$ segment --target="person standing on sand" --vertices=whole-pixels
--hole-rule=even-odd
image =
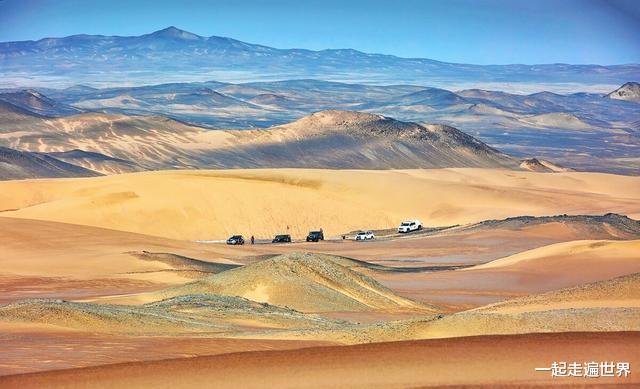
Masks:
[[[253,245],[255,241],[255,239],[253,235],[251,237],[251,244]]]

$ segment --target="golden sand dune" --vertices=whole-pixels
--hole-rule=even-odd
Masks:
[[[95,332],[160,333],[190,332],[199,329],[203,331],[207,330],[213,332],[227,329],[221,326],[218,327],[194,320],[187,320],[186,316],[173,315],[157,310],[145,310],[138,308],[131,309],[125,306],[115,306],[68,302],[60,300],[27,300],[0,307],[0,321],[7,323],[25,323],[79,329]]]
[[[330,327],[342,323],[315,315],[306,315],[290,309],[252,301],[237,297],[209,295],[185,295],[140,306],[130,306],[71,302],[60,300],[27,300],[0,307],[0,322],[59,327],[91,332],[123,333],[141,335],[157,335],[203,333],[210,335],[221,334],[227,335],[242,330],[293,328],[297,329]]]
[[[96,178],[0,182],[0,210],[6,216],[73,223],[166,237],[192,240],[221,239],[237,233],[265,238],[288,231],[295,238],[303,238],[309,230],[323,228],[327,236],[360,229],[382,229],[396,226],[401,220],[419,218],[428,226],[462,224],[517,215],[593,214],[615,212],[631,216],[640,215],[640,178],[590,173],[559,173],[552,175],[540,173],[477,169],[450,169],[387,171],[305,170],[295,169],[261,170],[190,171],[138,173]]]
[[[218,273],[241,266],[241,265],[226,263],[210,262],[192,258],[172,253],[154,253],[143,250],[139,252],[127,252],[132,255],[142,260],[163,263],[170,266],[172,270],[180,271],[180,274],[196,278],[200,278],[207,275]]]
[[[322,342],[245,339],[238,339],[203,336],[201,333],[183,334],[179,336],[133,336],[126,334],[85,332],[87,331],[29,325],[22,323],[0,323],[0,331],[3,337],[2,350],[0,354],[0,376],[41,371],[47,371],[118,363],[204,356],[262,350],[290,349],[317,346],[334,345],[329,342]]]
[[[640,308],[640,273],[633,273],[608,280],[595,282],[550,292],[513,299],[479,308],[474,311],[482,312],[512,313],[574,308]]]
[[[387,333],[394,338],[398,336],[408,339],[442,338],[485,335],[506,334],[517,334],[578,331],[583,332],[632,331],[640,331],[640,308],[585,308],[583,309],[552,309],[541,311],[514,313],[470,312],[457,313],[438,320],[428,321],[423,323],[417,322],[398,328],[391,324]]]
[[[394,329],[388,333],[401,333],[410,339],[503,334],[584,331],[640,331],[640,272],[615,278],[545,293],[518,298],[431,320],[416,320],[404,323],[402,332]],[[393,327],[399,324],[389,324]]]
[[[640,276],[636,274],[546,293],[517,298],[467,311],[446,315],[434,315],[371,325],[343,326],[327,331],[322,329],[306,331],[290,331],[274,335],[283,339],[294,338],[313,340],[334,341],[349,344],[373,342],[477,336],[581,331],[586,332],[640,331]]]
[[[457,311],[476,307],[528,294],[546,292],[612,278],[633,273],[640,272],[640,261],[638,255],[640,247],[640,240],[628,241],[576,241],[553,244],[534,249],[483,264],[459,270],[416,274],[388,273],[375,276],[380,282],[401,294],[424,302],[441,306],[448,306]]]
[[[178,286],[155,293],[150,293],[113,300],[113,301],[140,302],[154,301],[165,298],[184,295],[209,293],[230,296],[239,296],[260,302],[289,307],[304,312],[347,311],[373,311],[413,310],[434,313],[434,309],[398,296],[372,279],[339,264],[344,259],[326,255],[293,253],[279,256],[220,273],[182,286]]]
[[[117,294],[126,294],[160,289],[171,285],[189,282],[195,277],[201,277],[238,265],[225,254],[226,247],[193,243],[93,227],[46,221],[0,217],[0,260],[2,264],[0,271],[0,304],[29,298],[84,299]],[[242,251],[234,250],[235,255]]]
[[[0,387],[21,389],[41,387],[56,388],[77,387],[80,382],[83,388],[146,387],[199,388],[214,385],[219,388],[321,388],[428,387],[440,385],[485,385],[489,387],[541,387],[559,383],[576,386],[591,383],[597,385],[616,384],[638,385],[640,380],[633,370],[639,361],[640,334],[623,333],[573,333],[475,337],[313,348],[285,351],[254,352],[204,357],[130,363],[1,377]],[[595,379],[579,377],[552,378],[549,372],[536,372],[535,367],[549,367],[552,361],[590,361],[595,358],[604,361],[630,361],[632,374],[627,377],[607,377]]]
[[[504,270],[534,273],[565,273],[567,277],[580,274],[605,271],[608,266],[615,272],[621,272],[625,274],[640,270],[640,240],[622,241],[607,241],[585,240],[560,243],[531,250],[470,268],[461,271],[498,270]]]
[[[30,276],[71,277],[82,279],[88,279],[105,277],[145,279],[145,275],[156,271],[185,269],[185,263],[190,270],[204,270],[188,259],[195,258],[209,262],[201,265],[211,267],[224,267],[238,264],[226,258],[214,246],[174,240],[93,227],[46,221],[0,217],[0,240],[2,247],[2,272],[18,275]],[[177,282],[169,272],[157,281],[172,283]],[[158,254],[171,252],[174,256]],[[183,278],[177,277],[181,283],[187,280]]]
[[[541,333],[595,332],[640,331],[640,308],[586,308],[584,309],[561,309],[516,313],[501,313],[468,311],[440,317],[432,316],[423,318],[357,326],[344,326],[330,330],[320,329],[312,329],[304,331],[293,330],[270,334],[252,335],[241,334],[233,335],[244,338],[251,336],[268,339],[293,339],[338,342],[344,344],[356,344],[377,342],[448,338],[476,336],[526,334]]]

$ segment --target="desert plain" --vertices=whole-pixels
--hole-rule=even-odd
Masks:
[[[549,173],[484,168],[367,170],[300,169],[188,170],[140,172],[97,177],[13,180],[0,182],[1,299],[0,322],[3,350],[0,356],[1,387],[198,387],[214,383],[218,387],[408,387],[487,384],[492,386],[583,385],[584,377],[556,377],[533,369],[559,361],[628,361],[633,370],[628,377],[602,377],[586,383],[639,385],[640,380],[633,368],[640,362],[640,221],[640,177],[600,173],[568,172]],[[398,235],[397,224],[404,219],[423,220],[423,230]],[[377,239],[363,242],[352,240],[358,230],[374,230]],[[325,241],[304,242],[307,231],[323,228]],[[238,247],[223,243],[232,234],[244,234],[247,243]],[[269,239],[280,232],[292,235],[293,243],[272,244]]]

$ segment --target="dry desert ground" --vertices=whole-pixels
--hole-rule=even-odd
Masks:
[[[578,172],[541,173],[479,168],[395,170],[264,169],[248,170],[180,170],[132,173],[100,177],[0,181],[0,387],[239,387],[414,387],[474,385],[526,387],[562,384],[569,386],[622,384],[640,386],[640,177]],[[631,374],[623,377],[556,377],[533,370],[556,361],[577,362],[606,361],[630,362]],[[425,228],[407,235],[394,231],[406,219],[422,219]],[[352,239],[358,230],[373,230],[377,239],[360,243]],[[307,232],[323,228],[325,241],[304,242]],[[241,233],[248,242],[238,247],[224,244],[225,238]],[[270,244],[274,234],[291,234],[293,243]]]

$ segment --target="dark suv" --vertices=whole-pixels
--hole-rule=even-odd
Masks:
[[[235,235],[231,237],[226,241],[226,244],[231,245],[242,245],[245,243],[244,239],[242,235]]]
[[[309,242],[317,242],[325,239],[322,231],[311,231],[306,238],[306,241]]]
[[[284,235],[276,235],[274,239],[273,238],[272,243],[289,243],[291,242],[291,238],[290,235],[286,235],[282,234]]]

